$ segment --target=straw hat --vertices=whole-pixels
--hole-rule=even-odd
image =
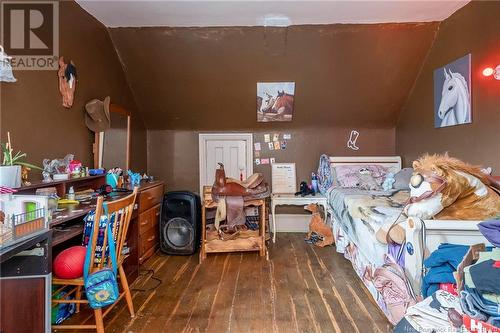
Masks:
[[[85,108],[86,112],[85,117],[85,121],[86,125],[91,131],[96,132],[102,132],[110,128],[110,115],[109,111],[110,101],[110,97],[108,96],[102,101],[97,99],[93,99],[86,103]]]

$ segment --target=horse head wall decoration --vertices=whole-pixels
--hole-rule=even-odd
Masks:
[[[76,87],[77,78],[76,71],[76,67],[72,61],[66,64],[63,57],[61,56],[58,61],[59,67],[58,73],[59,83],[59,90],[62,97],[62,103],[63,107],[67,108],[71,108],[73,104],[75,91]]]
[[[442,87],[441,100],[438,111],[438,116],[441,121],[440,127],[451,126],[459,124],[470,123],[471,121],[471,110],[469,90],[466,79],[459,73],[443,68],[445,79]]]

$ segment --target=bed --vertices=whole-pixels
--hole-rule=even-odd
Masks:
[[[379,306],[391,322],[398,322],[401,309],[395,308],[385,298],[380,282],[385,280],[381,277],[384,268],[391,270],[395,263],[402,268],[408,291],[414,296],[420,294],[420,289],[422,273],[422,264],[424,257],[437,248],[439,244],[445,242],[469,245],[479,243],[488,243],[479,231],[477,225],[481,221],[421,220],[417,218],[408,218],[401,214],[406,200],[409,196],[409,192],[403,190],[395,191],[349,189],[332,186],[326,192],[328,203],[328,215],[334,234],[336,242],[336,250],[341,253],[352,262],[353,267]],[[346,165],[380,165],[393,172],[401,171],[401,158],[397,156],[377,156],[373,157],[329,157],[330,168]],[[394,222],[398,218],[403,220],[402,224],[405,228],[406,240],[402,246],[385,244],[377,240],[377,232],[382,225]]]

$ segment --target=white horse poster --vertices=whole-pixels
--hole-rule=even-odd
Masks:
[[[434,111],[435,127],[438,128],[470,123],[472,122],[471,97],[471,55],[469,54],[433,71],[434,73]]]
[[[257,85],[257,121],[260,122],[283,121],[292,121],[294,106],[295,82],[259,82]]]

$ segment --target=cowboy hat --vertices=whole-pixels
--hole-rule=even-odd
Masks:
[[[110,101],[110,97],[108,96],[102,101],[97,99],[93,99],[86,103],[85,108],[86,112],[85,117],[85,121],[86,125],[91,131],[96,132],[102,132],[110,128],[110,115],[109,111]]]

